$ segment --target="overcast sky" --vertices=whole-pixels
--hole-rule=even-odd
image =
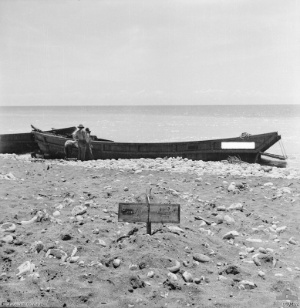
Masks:
[[[91,105],[166,104],[300,104],[300,4],[297,0],[112,0],[0,0],[0,105]]]

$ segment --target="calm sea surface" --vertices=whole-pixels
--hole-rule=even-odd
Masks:
[[[277,131],[282,137],[282,143],[289,158],[288,162],[290,166],[300,167],[300,105],[268,105],[224,106],[210,105],[208,106],[86,106],[82,107],[50,106],[28,107],[0,107],[0,134],[11,133],[30,132],[30,123],[43,130],[72,126],[76,126],[81,123],[99,137],[116,141],[136,142],[183,141],[212,139],[226,137],[235,137],[244,132],[255,134]],[[281,154],[281,145],[277,143],[267,151],[271,153]]]

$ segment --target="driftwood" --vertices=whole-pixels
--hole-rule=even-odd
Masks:
[[[122,236],[117,239],[116,242],[118,242],[124,239],[124,238],[128,238],[138,231],[139,229],[136,227],[135,227],[127,233],[127,235]]]

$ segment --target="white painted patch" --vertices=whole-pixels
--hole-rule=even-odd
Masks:
[[[255,142],[221,142],[221,148],[224,149],[255,149]]]

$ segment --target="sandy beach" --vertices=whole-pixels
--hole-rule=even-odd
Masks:
[[[53,307],[273,307],[281,307],[287,303],[284,299],[287,294],[294,304],[299,304],[300,273],[299,222],[300,171],[295,169],[282,169],[255,164],[193,161],[177,158],[164,159],[114,160],[78,162],[74,161],[34,159],[28,156],[0,155],[0,201],[1,207],[0,230],[0,258],[1,262],[0,283],[0,306]],[[151,188],[151,203],[180,204],[181,212],[180,224],[152,224],[152,235],[146,235],[146,223],[130,223],[118,222],[118,206],[120,202],[146,202],[142,194]]]

